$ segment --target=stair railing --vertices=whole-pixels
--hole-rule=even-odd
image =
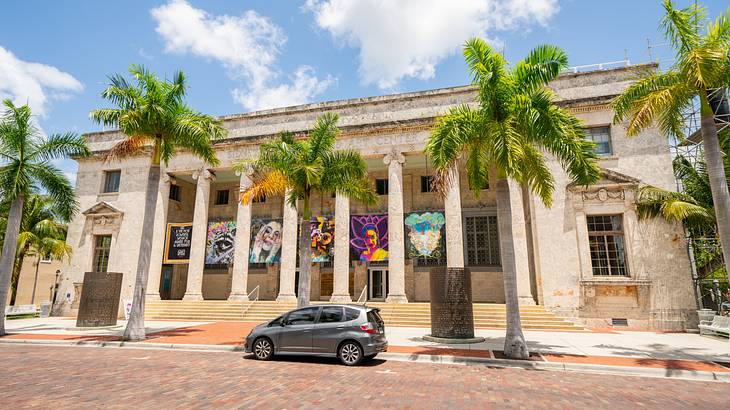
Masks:
[[[358,304],[362,303],[363,305],[366,301],[367,295],[367,289],[368,289],[367,285],[366,285],[361,292],[358,298],[356,303]]]
[[[260,285],[257,285],[248,295],[249,300],[252,301],[258,301],[260,292]],[[252,296],[255,292],[255,298],[252,299]]]
[[[243,304],[242,313],[242,318],[246,316],[245,315],[250,308],[252,305],[253,307],[254,302],[258,301],[260,292],[260,285],[257,285],[252,291],[248,293],[248,298],[249,300]],[[255,297],[252,296],[255,294]]]

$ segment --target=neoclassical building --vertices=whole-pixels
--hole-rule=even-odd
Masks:
[[[295,299],[297,278],[297,210],[286,205],[283,197],[266,198],[246,206],[238,202],[238,190],[250,183],[249,174],[237,175],[232,168],[239,161],[257,157],[260,144],[286,129],[303,136],[321,113],[334,112],[340,114],[338,148],[358,150],[367,161],[369,174],[380,197],[379,204],[370,207],[331,193],[313,198],[312,247],[313,258],[311,296],[314,301],[352,301],[364,292],[368,300],[400,303],[429,301],[429,269],[434,266],[465,266],[471,269],[474,302],[504,303],[494,178],[477,197],[468,189],[463,168],[444,199],[431,190],[432,166],[422,152],[436,118],[457,104],[473,104],[474,89],[467,86],[303,105],[221,117],[229,137],[214,144],[220,165],[213,168],[183,151],[164,170],[158,194],[147,295],[149,299],[218,300],[245,301],[255,288],[259,299],[290,302]],[[634,201],[637,188],[645,183],[673,190],[674,186],[668,142],[654,128],[635,138],[627,138],[624,125],[612,125],[611,99],[625,89],[641,66],[562,75],[551,84],[562,104],[584,122],[600,156],[603,178],[591,187],[573,186],[555,159],[549,163],[557,181],[551,209],[512,183],[512,239],[516,252],[520,303],[537,305],[584,324],[602,326],[614,319],[627,320],[634,327],[680,330],[689,324],[695,307],[688,256],[681,228],[658,220],[638,221]],[[94,156],[79,160],[76,192],[82,208],[69,226],[68,239],[74,250],[73,258],[63,268],[57,312],[74,313],[85,271],[123,272],[122,299],[131,298],[140,241],[149,157],[139,156],[108,164],[103,154],[124,137],[116,131],[85,134]]]

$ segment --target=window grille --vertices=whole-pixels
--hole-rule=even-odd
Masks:
[[[97,235],[95,239],[94,256],[94,272],[107,272],[109,260],[111,243],[111,235]]]
[[[493,215],[479,215],[475,216],[466,216],[464,221],[465,239],[468,266],[501,266],[498,229],[497,220],[497,216]]]
[[[593,275],[600,276],[628,276],[628,269],[626,261],[626,250],[621,215],[595,215],[587,217],[590,252]]]

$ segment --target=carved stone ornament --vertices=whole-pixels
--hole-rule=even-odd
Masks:
[[[625,193],[623,189],[610,189],[602,188],[597,191],[592,192],[588,191],[582,192],[582,199],[585,201],[596,201],[605,202],[611,200],[625,200]]]

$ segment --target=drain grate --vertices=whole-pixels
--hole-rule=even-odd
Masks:
[[[625,318],[612,318],[612,326],[628,326],[628,320]]]

